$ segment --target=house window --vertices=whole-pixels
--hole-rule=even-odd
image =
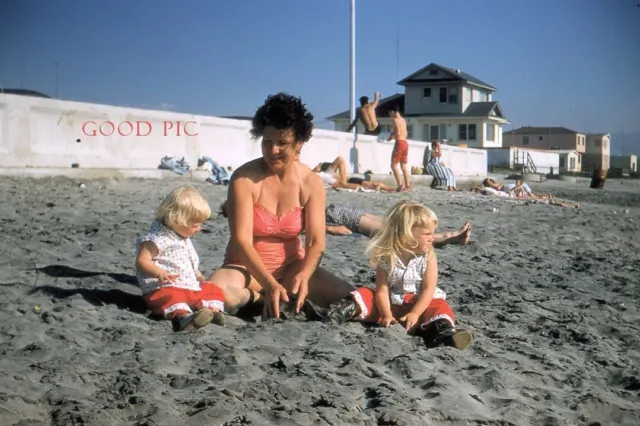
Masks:
[[[488,94],[486,92],[482,91],[480,91],[479,94],[479,101],[482,102],[487,102],[488,100]]]
[[[566,167],[565,164],[566,163],[565,158],[563,155],[561,158],[560,156],[559,162],[559,166],[560,168],[564,168]]]
[[[489,141],[495,141],[495,126],[492,124],[487,124],[487,133],[486,140]]]
[[[464,89],[465,93],[465,99],[467,102],[471,102],[472,98],[472,90],[470,88],[466,88]]]
[[[459,140],[467,140],[472,141],[476,140],[476,124],[460,124],[458,128],[459,132]]]
[[[577,158],[577,161],[579,165],[581,162],[581,157],[580,154]]]
[[[574,171],[576,167],[575,166],[575,158],[571,157],[569,161],[570,161],[570,170]]]
[[[465,124],[460,124],[459,127],[459,140],[467,140],[467,125]]]
[[[423,97],[426,98],[431,98],[431,89],[430,87],[426,87],[424,88],[423,89]]]
[[[412,139],[413,137],[413,128],[412,124],[408,124],[407,127],[407,139]]]
[[[438,70],[429,70],[429,75],[432,76],[438,75]]]
[[[447,103],[448,101],[448,92],[447,87],[441,87],[439,90],[439,102],[442,103]]]
[[[544,140],[544,136],[538,136],[538,141],[543,141]]]
[[[434,140],[439,139],[439,126],[435,125],[431,125],[433,126],[430,126],[430,140]]]
[[[475,139],[476,141],[476,124],[469,124],[468,127],[468,140],[474,141]]]
[[[448,98],[449,104],[457,104],[458,102],[458,92],[456,87],[452,87],[449,91],[449,95]]]
[[[381,128],[382,132],[392,133],[392,125],[382,125]]]
[[[522,142],[523,145],[529,145],[530,141],[529,143],[529,136],[524,136]]]
[[[447,139],[447,125],[445,124],[440,124],[440,132],[439,130],[441,140]]]

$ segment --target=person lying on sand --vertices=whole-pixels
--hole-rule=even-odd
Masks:
[[[326,209],[326,232],[331,235],[344,236],[356,233],[371,237],[381,229],[383,225],[383,218],[366,212],[364,210],[350,207],[346,205],[338,204],[329,204]],[[463,245],[467,244],[471,234],[471,223],[467,221],[461,229],[449,232],[440,232],[434,234],[434,247],[440,248],[450,244],[454,244]],[[223,216],[227,218],[228,212],[228,203],[226,200],[220,207]]]
[[[437,287],[438,271],[437,259],[433,246],[433,236],[438,222],[435,213],[417,202],[406,200],[398,203],[385,215],[383,228],[374,237],[367,248],[372,263],[376,268],[376,291],[366,287],[360,287],[346,298],[330,307],[323,321],[338,325],[350,320],[361,321],[365,323],[379,323],[383,328],[400,321],[406,329],[407,333],[423,337],[428,347],[444,345],[451,346],[461,350],[465,349],[473,339],[472,332],[461,329],[456,329],[453,312],[446,300],[446,293]]]
[[[224,309],[224,295],[222,290],[212,283],[206,281],[198,268],[199,258],[190,238],[200,230],[202,223],[212,214],[208,204],[195,188],[188,186],[182,186],[170,192],[160,204],[156,217],[147,234],[138,239],[135,264],[137,280],[142,290],[145,303],[152,313],[172,321],[174,331],[189,331],[203,327],[212,322],[218,325],[224,325],[224,317],[221,311]]]
[[[383,218],[379,216],[368,213],[361,209],[355,208],[340,204],[331,204],[327,206],[326,213],[327,234],[344,236],[357,233],[372,237],[383,228]],[[435,248],[440,248],[450,244],[455,244],[464,245],[468,242],[471,232],[471,226],[468,220],[461,229],[449,232],[438,232],[433,235],[434,240],[433,244]]]
[[[535,194],[527,184],[523,182],[522,176],[516,176],[515,183],[507,185],[497,183],[491,178],[486,178],[483,182],[483,188],[475,188],[471,191],[480,192],[486,195],[494,195],[507,196],[521,199],[525,198],[534,203],[546,204],[570,208],[580,208],[580,204],[567,201],[563,201],[556,199],[552,194]]]
[[[391,192],[395,191],[392,187],[380,182],[368,181],[361,178],[352,177],[347,180],[347,170],[345,158],[338,156],[332,163],[324,162],[317,165],[312,169],[327,185],[334,189],[347,189],[358,190],[360,186],[366,189],[371,189],[386,192]]]
[[[308,295],[310,300],[321,307],[341,299],[355,289],[352,285],[319,266],[325,250],[325,219],[326,191],[322,180],[308,167],[297,161],[303,146],[310,139],[314,127],[312,115],[299,98],[283,93],[267,96],[266,101],[256,112],[252,120],[251,134],[256,138],[261,138],[262,156],[237,168],[230,181],[228,193],[228,206],[230,237],[222,266],[214,272],[210,280],[224,288],[226,312],[234,312],[252,302],[264,292],[264,304],[263,317],[280,317],[281,303],[292,303],[297,314],[303,309]],[[304,243],[299,235],[305,231]]]

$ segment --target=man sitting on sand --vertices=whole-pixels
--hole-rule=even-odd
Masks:
[[[358,233],[372,238],[383,226],[383,218],[379,216],[368,213],[362,209],[354,208],[340,204],[329,204],[326,209],[326,232],[332,235],[343,236],[349,235],[353,233]],[[471,223],[467,221],[462,228],[455,231],[447,232],[439,232],[434,234],[434,246],[440,248],[450,244],[466,245],[471,235]],[[228,202],[226,200],[220,207],[223,216],[227,217]]]
[[[366,189],[378,190],[385,192],[394,192],[393,188],[381,182],[367,181],[361,178],[352,177],[347,180],[347,173],[346,162],[344,158],[339,155],[332,163],[326,162],[320,163],[312,169],[327,185],[334,189],[345,189],[358,190],[360,186]]]
[[[364,134],[367,135],[378,136],[381,132],[381,127],[377,120],[376,113],[375,111],[380,101],[380,92],[375,92],[373,103],[369,104],[369,99],[366,95],[360,98],[361,107],[354,120],[346,130],[346,132],[351,132],[356,125],[359,119],[364,124],[365,128]]]

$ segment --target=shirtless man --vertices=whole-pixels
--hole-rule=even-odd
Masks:
[[[369,104],[369,99],[366,95],[360,98],[361,107],[359,112],[356,116],[355,119],[347,129],[346,132],[351,132],[356,125],[357,121],[359,120],[365,125],[365,135],[369,135],[378,136],[381,132],[381,127],[377,120],[376,113],[375,111],[380,101],[380,93],[376,91],[373,103]]]
[[[408,160],[407,126],[404,118],[400,114],[397,106],[392,106],[389,110],[389,114],[393,121],[393,130],[389,136],[388,141],[395,140],[391,161],[391,168],[397,183],[397,192],[403,192],[407,191],[411,188],[410,177],[410,172],[407,164]]]

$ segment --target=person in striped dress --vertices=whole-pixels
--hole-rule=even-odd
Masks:
[[[447,167],[442,161],[441,142],[435,139],[432,143],[432,147],[425,165],[425,174],[433,176],[431,187],[434,188],[438,186],[447,186],[447,191],[457,191],[456,186],[455,177],[451,169]]]

